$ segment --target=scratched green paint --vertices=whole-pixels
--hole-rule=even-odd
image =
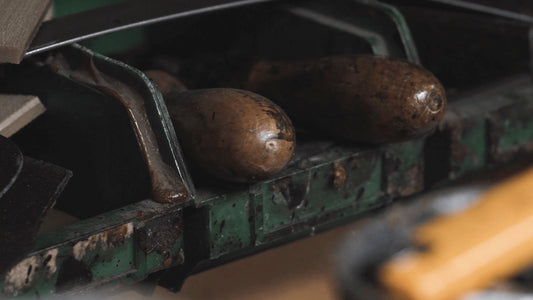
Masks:
[[[210,254],[211,258],[216,258],[222,255],[251,245],[251,232],[252,230],[250,222],[250,200],[247,192],[243,193],[241,192],[221,196],[217,198],[210,204],[209,217],[209,234]]]
[[[334,187],[333,182],[334,163],[325,164],[314,167],[306,171],[291,175],[290,178],[283,178],[270,185],[264,185],[262,192],[262,228],[263,234],[273,233],[283,228],[305,220],[327,214],[333,211],[348,207],[358,202],[367,203],[380,189],[381,160],[375,153],[371,155],[358,155],[354,157],[341,159],[336,162],[345,169],[347,174],[346,180],[341,187]],[[293,207],[289,207],[287,196],[292,197],[304,195],[300,204]]]
[[[135,268],[135,261],[133,260],[135,248],[134,242],[132,238],[129,238],[121,245],[110,248],[105,247],[100,251],[88,252],[86,257],[83,260],[86,264],[92,266],[91,271],[93,280],[99,280],[114,276],[118,274],[125,273]],[[99,247],[103,247],[102,243]],[[97,257],[94,255],[98,253]]]
[[[521,121],[516,118],[505,119],[498,123],[499,127],[503,132],[503,134],[498,144],[499,149],[504,150],[519,146],[525,142],[523,141],[529,141],[533,139],[533,119],[529,117],[529,121]]]
[[[486,121],[483,119],[478,119],[472,118],[468,120],[473,123],[471,126],[465,127],[456,141],[452,141],[452,143],[458,143],[457,147],[461,148],[465,152],[462,159],[450,157],[451,159],[451,177],[455,178],[463,175],[480,168],[486,165],[487,153],[487,134]]]
[[[419,192],[423,189],[423,167],[424,145],[424,141],[420,139],[412,141],[390,145],[385,152],[385,165],[387,168],[386,180],[387,184],[387,192],[393,197],[402,196],[407,190],[411,194]],[[419,177],[414,180],[408,175],[417,174]]]
[[[361,213],[378,206],[382,204],[384,201],[382,189],[383,189],[382,184],[382,169],[382,161],[381,159],[377,161],[368,180],[364,182],[365,190],[362,199],[358,205],[355,213]]]
[[[326,213],[331,216],[327,221],[341,220],[379,205],[388,200],[384,196],[384,188],[381,184],[384,176],[382,154],[385,149],[377,148],[367,151],[375,154],[362,160],[361,165],[354,164],[354,158],[365,154],[354,150],[351,157],[343,152],[330,151],[326,156],[327,161],[285,176],[297,184],[306,185],[310,175],[312,180],[307,198],[308,206],[290,210],[279,193],[274,192],[273,185],[282,178],[260,183],[257,189],[229,194],[200,204],[210,210],[209,242],[212,247],[211,259],[230,254],[236,251],[267,243],[274,237],[281,239],[287,237],[292,233],[280,234],[281,230],[291,225],[309,221]],[[91,270],[100,279],[120,278],[129,267],[121,264],[128,264],[129,258],[134,260],[136,272],[126,277],[140,280],[162,264],[165,258],[155,252],[145,255],[134,242],[128,242],[117,249],[113,256],[121,257],[119,267],[115,258],[100,266],[94,265]],[[45,251],[45,247],[60,243],[57,264],[59,269],[67,256],[72,255],[72,245],[60,244],[74,231],[87,232],[98,232],[95,219],[87,219],[71,225],[67,230],[40,236],[38,240],[39,251]],[[460,136],[460,141],[469,147],[482,158],[490,145],[484,142],[487,135],[485,123],[481,121]],[[519,127],[514,119],[508,121],[504,119],[497,122],[504,130],[504,136],[511,134],[521,134],[511,139],[510,145],[522,145],[532,140],[533,122],[521,122]],[[31,290],[27,291],[26,296],[47,295],[55,290],[57,274],[49,278],[39,277]],[[345,167],[358,165],[355,169],[349,170],[346,185],[346,190],[335,188],[331,185],[334,161]],[[398,150],[397,155],[406,162],[414,162],[413,158],[420,156],[408,148]],[[360,200],[356,201],[354,194],[344,197],[346,191],[357,191],[359,186],[365,186],[365,191]],[[103,220],[115,220],[117,216],[130,208],[109,212]],[[481,161],[467,166],[463,170],[472,170],[483,165]],[[243,242],[237,246],[228,247],[228,241],[238,239]],[[102,253],[102,249],[95,249],[93,253],[88,253],[85,259],[94,258],[96,252]],[[181,239],[173,248],[172,252],[177,253],[181,247]],[[220,224],[224,219],[226,223],[220,234]],[[393,177],[401,179],[401,172]],[[252,236],[257,236],[254,245]],[[317,225],[323,224],[317,221]]]

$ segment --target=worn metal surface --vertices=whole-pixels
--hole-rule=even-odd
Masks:
[[[33,252],[15,266],[21,269],[32,265],[38,272],[18,289],[13,289],[14,279],[4,278],[4,293],[12,295],[42,295],[63,290],[83,289],[113,281],[137,281],[156,271],[182,264],[166,283],[175,286],[198,265],[205,268],[322,230],[330,224],[345,222],[364,212],[398,198],[402,198],[429,188],[436,183],[445,183],[504,160],[490,158],[489,151],[518,153],[529,151],[531,122],[517,119],[512,115],[501,115],[502,109],[523,103],[524,99],[533,100],[533,91],[529,77],[522,77],[469,97],[469,101],[457,101],[452,104],[443,124],[435,134],[425,139],[380,147],[346,147],[328,143],[308,141],[297,147],[297,153],[287,169],[276,177],[252,186],[221,187],[209,189],[200,189],[194,207],[189,207],[183,212],[177,204],[162,205],[146,200],[78,222],[60,230],[39,236]],[[514,135],[512,144],[499,142],[513,135],[514,131],[501,131],[498,139],[484,138],[489,136],[488,127],[475,124],[489,124],[489,118],[495,114],[501,117],[495,121],[496,126],[506,128],[506,124],[520,124],[524,134]],[[522,114],[532,113],[529,106],[519,105]],[[429,170],[434,170],[441,177],[428,179]],[[473,159],[484,152],[487,159]],[[119,240],[115,239],[110,236],[120,236]],[[443,151],[433,152],[437,147]]]
[[[261,249],[296,236],[304,236],[320,230],[321,226],[341,220],[345,220],[395,199],[403,198],[429,189],[436,184],[442,184],[508,161],[490,159],[489,150],[508,151],[514,155],[531,152],[529,145],[532,137],[527,134],[514,135],[513,147],[508,148],[494,140],[486,138],[490,135],[488,127],[490,116],[513,104],[521,106],[521,114],[532,113],[531,109],[522,103],[523,99],[533,100],[530,78],[524,76],[453,103],[440,129],[432,135],[424,139],[376,148],[346,148],[334,145],[324,148],[317,153],[306,149],[320,148],[320,144],[297,147],[295,158],[290,167],[276,178],[239,191],[224,190],[205,194],[202,192],[197,205],[207,212],[197,220],[207,223],[207,227],[196,228],[198,236],[207,236],[206,247],[209,253],[201,260],[203,265],[209,265],[209,261],[224,261],[224,257],[230,259],[239,253],[253,253],[255,249]],[[514,119],[499,119],[498,123],[501,127],[508,123],[519,123],[525,132],[533,128],[533,124]],[[513,136],[513,131],[501,132],[500,138]],[[509,159],[513,156],[509,154],[504,158]]]
[[[55,165],[25,157],[22,169],[13,184],[0,199],[0,275],[13,278],[14,283],[7,289],[14,290],[20,287],[20,269],[6,271],[27,255],[31,248],[44,217],[61,193],[72,175],[71,171]],[[23,270],[29,276],[33,276],[31,267]]]
[[[34,250],[23,259],[16,262],[1,282],[3,295],[8,296],[24,295],[26,297],[44,296],[52,292],[75,293],[92,286],[100,285],[115,280],[130,282],[143,279],[148,274],[162,268],[166,268],[179,264],[183,261],[181,226],[181,212],[174,205],[159,204],[149,199],[93,218],[81,221],[59,230],[39,235]]]
[[[424,162],[422,159],[424,152],[424,140],[419,140],[408,143],[393,145],[385,151],[384,158],[384,168],[386,191],[388,195],[395,198],[398,197],[408,196],[423,191],[424,187]]]
[[[443,123],[433,135],[419,140],[379,147],[347,147],[328,141],[318,141],[308,137],[302,139],[288,168],[271,179],[252,185],[221,185],[214,182],[202,183],[195,200],[185,207],[177,204],[159,204],[149,200],[132,203],[145,194],[131,192],[149,180],[141,176],[135,180],[127,181],[139,173],[139,159],[121,160],[135,145],[135,137],[116,138],[132,128],[123,126],[128,119],[112,113],[117,122],[107,122],[107,117],[114,107],[94,105],[98,101],[108,101],[107,97],[74,85],[66,80],[58,80],[47,73],[24,66],[24,70],[0,83],[1,90],[24,84],[17,89],[38,87],[35,94],[45,95],[51,117],[43,120],[18,137],[27,147],[32,144],[31,138],[46,136],[45,144],[55,159],[69,158],[69,163],[74,164],[84,180],[98,182],[103,193],[99,194],[78,181],[68,198],[79,207],[61,203],[65,210],[80,215],[85,219],[62,229],[39,236],[34,250],[11,270],[27,270],[31,264],[33,277],[21,277],[22,281],[3,278],[4,295],[34,296],[60,292],[71,293],[111,282],[131,282],[141,280],[157,270],[169,270],[157,273],[168,286],[176,288],[188,274],[312,234],[358,217],[362,213],[390,202],[456,179],[512,158],[513,154],[530,151],[532,123],[521,117],[533,113],[532,108],[522,103],[533,100],[530,80],[526,76],[467,97],[461,97],[451,105]],[[324,45],[312,39],[310,43],[305,43],[305,36],[286,34],[292,38],[303,37],[304,42],[295,46],[283,39],[275,45],[270,42],[279,37],[279,28],[287,27],[294,31],[311,28],[309,24],[292,16],[289,21],[266,25],[271,31],[263,32],[261,43],[242,46],[247,50],[260,49],[271,55],[281,45],[290,45],[282,50],[297,55],[321,55],[324,47],[334,52],[353,50],[361,45],[342,44]],[[326,37],[335,32],[324,26],[314,24],[312,36]],[[199,48],[213,45],[213,39],[203,44],[193,38],[189,40],[179,40],[180,47],[185,43]],[[70,139],[73,148],[70,152],[57,154],[56,144],[61,144]],[[110,126],[117,130],[112,137],[105,135],[99,140],[92,139]],[[228,40],[228,35],[215,33],[208,37],[219,37],[216,46]],[[71,151],[78,151],[90,163],[84,166]],[[207,86],[213,83],[204,76],[206,68],[201,70],[199,79]],[[193,33],[196,38],[205,28],[206,24],[197,24]],[[222,29],[243,28],[240,17],[231,19],[240,21]],[[256,31],[246,27],[247,32],[234,35],[242,38],[247,33],[256,39]],[[77,133],[60,131],[71,127],[82,130]],[[109,145],[110,150],[103,151],[93,145]],[[97,129],[84,128],[78,124],[89,124]],[[37,126],[57,130],[38,131]],[[114,148],[125,153],[121,156],[114,153]],[[225,18],[219,18],[220,24],[226,24]],[[405,55],[399,46],[399,56]],[[100,169],[100,164],[112,166]],[[99,172],[85,172],[90,168]],[[334,40],[343,40],[344,35]],[[32,149],[36,153],[43,149]]]
[[[519,154],[531,152],[532,124],[528,116],[531,111],[532,96],[531,79],[526,75],[520,76],[479,92],[464,97],[450,106],[443,122],[436,133],[425,140],[425,161],[427,186],[429,187],[436,183],[460,177],[491,164],[504,163],[509,161]]]

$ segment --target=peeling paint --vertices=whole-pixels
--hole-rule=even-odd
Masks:
[[[5,282],[4,293],[15,296],[24,288],[32,283],[34,278],[34,272],[28,270],[36,269],[39,264],[39,260],[36,256],[32,256],[23,260],[11,269],[8,273],[6,277]]]
[[[53,249],[49,251],[48,251],[45,256],[45,260],[47,260],[50,255],[50,259],[49,259],[47,264],[45,265],[48,267],[50,275],[56,273],[57,271],[57,262],[56,264],[57,259],[58,249]]]
[[[333,186],[336,188],[340,188],[343,186],[345,182],[347,177],[347,173],[345,168],[343,167],[339,161],[335,161],[333,167]]]
[[[98,245],[100,247],[104,250],[108,248],[108,247],[112,248],[117,245],[121,244],[126,240],[132,236],[134,228],[133,223],[130,222],[121,226],[96,234],[92,236],[85,240],[77,242],[73,247],[73,255],[76,260],[81,261],[88,251],[94,251]]]
[[[49,278],[50,277],[57,272],[56,260],[58,252],[58,249],[53,249],[42,254],[29,257],[23,260],[13,267],[7,274],[5,278],[3,292],[7,295],[16,296],[20,294],[25,290],[33,285],[34,279],[43,275]],[[41,267],[46,266],[46,271]]]
[[[101,234],[97,234],[90,237],[86,240],[77,242],[74,246],[73,249],[73,254],[76,260],[80,261],[81,260],[82,260],[88,250],[90,251],[95,249],[98,243],[103,237],[103,233],[99,233]],[[102,248],[106,248],[106,241],[102,239]]]

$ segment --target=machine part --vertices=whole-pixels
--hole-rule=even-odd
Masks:
[[[168,120],[168,114],[160,94],[146,76],[139,71],[132,68],[124,68],[122,63],[113,60],[97,54],[80,46],[75,46],[69,49],[48,57],[45,63],[55,72],[72,80],[100,91],[111,96],[120,101],[127,111],[149,170],[154,200],[164,203],[169,202],[182,202],[194,197],[194,188],[186,169],[172,126]],[[174,164],[171,166],[162,156],[160,148],[164,145],[170,148]],[[154,130],[162,125],[163,135],[169,143],[160,143]],[[145,99],[147,93],[156,100],[155,107],[148,106]],[[136,80],[131,83],[125,79]],[[139,79],[145,80],[139,85]],[[159,121],[159,126],[153,124]],[[133,77],[131,73],[136,73]]]
[[[295,143],[295,133],[291,122],[283,110],[268,99],[249,91],[223,88],[191,90],[186,90],[179,80],[166,72],[157,70],[151,70],[145,72],[162,90],[169,113],[186,155],[199,167],[205,172],[226,181],[243,182],[254,182],[267,179],[282,170],[287,164],[293,155]]]
[[[0,198],[7,192],[16,180],[22,169],[23,165],[23,157],[21,153],[19,148],[13,142],[6,138],[0,135],[0,170],[2,170],[0,173]]]
[[[22,169],[15,182],[0,199],[0,275],[13,278],[22,276],[19,271],[5,273],[28,254],[34,244],[35,238],[46,212],[51,208],[65,187],[72,174],[69,170],[51,164],[25,157]],[[31,268],[23,270],[23,276],[33,276]]]
[[[489,117],[504,106],[531,114],[531,107],[523,106],[523,99],[533,99],[530,79],[525,76],[504,84],[494,84],[492,88],[450,104],[443,123],[430,141],[416,140],[401,144],[378,147],[347,147],[324,142],[303,141],[296,148],[295,156],[286,169],[274,177],[251,186],[204,186],[199,189],[193,205],[185,207],[183,203],[161,204],[148,200],[138,202],[85,219],[58,230],[39,235],[31,253],[16,263],[21,266],[40,266],[50,254],[48,263],[56,268],[42,268],[12,293],[23,296],[46,295],[61,290],[68,290],[69,283],[80,282],[72,291],[78,291],[114,281],[131,282],[144,279],[156,270],[177,266],[156,275],[161,277],[161,283],[176,290],[188,275],[239,258],[310,235],[357,218],[363,213],[385,204],[399,197],[407,197],[409,192],[416,192],[412,182],[404,179],[414,169],[438,171],[438,183],[448,182],[494,165],[497,161],[471,158],[493,147],[491,139],[482,139],[488,136],[488,127],[470,126],[478,122],[486,123]],[[495,123],[504,130],[497,132],[500,137],[513,137],[512,142],[508,141],[494,145],[495,149],[501,149],[517,155],[531,151],[528,145],[533,138],[525,130],[533,128],[531,122],[502,115]],[[183,216],[182,234],[177,239],[168,256],[164,254],[170,243],[161,240],[159,250],[138,242],[142,233],[144,240],[154,239],[153,233],[160,230],[140,230],[152,220],[158,224],[168,224],[173,228],[166,237],[176,237],[175,220],[180,210]],[[111,232],[125,232],[123,243],[103,243],[101,238]],[[80,264],[73,262],[73,247],[79,243],[77,248],[86,250]],[[334,183],[336,174],[341,166],[347,175],[341,187]],[[68,104],[72,99],[87,93],[87,89],[79,88],[68,92]],[[79,274],[77,281],[62,281],[57,285],[58,278],[69,278],[65,275],[58,277],[58,271],[64,268],[61,274]],[[38,77],[46,86],[52,76],[47,72]],[[452,155],[446,149],[464,149],[465,155]],[[71,82],[62,81],[61,88],[67,88]],[[27,76],[19,79],[28,87]],[[13,283],[3,278],[4,287]],[[511,129],[520,125],[521,131],[515,132]],[[424,189],[432,188],[432,184],[424,183]],[[90,97],[105,97],[92,92]],[[463,130],[447,131],[452,126]],[[179,263],[181,257],[185,257],[184,263]],[[442,163],[442,173],[438,163]],[[83,252],[77,251],[79,258]]]
[[[414,229],[414,242],[418,245],[423,245],[426,250],[422,252],[404,252],[385,264],[380,271],[380,280],[395,294],[407,299],[432,299],[437,300],[454,299],[472,290],[486,287],[496,281],[513,275],[533,262],[533,233],[530,229],[533,225],[533,203],[530,195],[533,184],[533,168],[499,185],[485,193],[479,198],[477,204],[462,212],[434,219]]]
[[[144,279],[149,273],[181,264],[184,260],[182,245],[182,219],[181,210],[174,204],[161,204],[148,199],[93,218],[80,221],[58,230],[39,235],[34,249],[23,259],[17,259],[0,283],[3,296],[15,296],[32,297],[48,295],[52,292],[64,294],[68,298],[89,288],[99,286],[119,278],[124,282],[134,282]],[[63,243],[55,243],[59,239],[63,239]]]
[[[138,0],[119,3],[51,20],[43,23],[26,54],[28,56],[101,35],[118,31],[189,16],[242,6],[265,2],[273,0],[217,0],[187,1],[179,0],[154,2],[149,0]]]
[[[383,212],[361,221],[341,244],[335,257],[336,263],[336,273],[343,299],[374,299],[379,300],[392,299],[392,295],[378,280],[378,271],[380,266],[395,255],[415,246],[411,238],[411,229],[417,225],[439,215],[449,214],[460,211],[476,202],[476,197],[486,188],[485,184],[479,184],[472,186],[440,189],[412,199],[411,203],[397,204]]]
[[[72,282],[80,282],[77,291],[114,281],[128,282],[141,280],[156,270],[171,266],[165,263],[167,257],[139,242],[141,233],[148,241],[155,230],[140,230],[152,218],[176,218],[175,211],[183,208],[183,233],[172,250],[174,258],[187,257],[183,263],[164,272],[167,286],[177,289],[184,278],[193,272],[208,268],[313,234],[351,220],[370,210],[396,199],[433,186],[434,182],[426,183],[427,176],[436,172],[435,183],[447,182],[505,161],[510,155],[499,161],[481,155],[493,147],[516,155],[532,151],[528,145],[532,139],[528,131],[533,125],[522,118],[507,117],[503,114],[495,120],[499,139],[488,139],[489,132],[486,124],[489,116],[505,105],[529,114],[531,107],[522,107],[522,99],[532,99],[531,82],[522,77],[509,85],[493,84],[491,89],[475,95],[469,106],[462,104],[463,97],[450,106],[443,123],[429,139],[379,147],[349,147],[310,138],[300,140],[294,158],[286,169],[276,176],[252,186],[221,186],[208,182],[194,182],[201,185],[193,205],[173,204],[160,204],[153,201],[141,201],[120,208],[116,206],[100,215],[92,214],[85,215],[85,219],[59,230],[39,236],[33,251],[20,264],[27,267],[29,262],[45,261],[50,255],[49,264],[57,268],[44,268],[15,292],[22,296],[44,296],[68,286],[68,271],[79,275]],[[234,12],[206,16],[188,27],[169,26],[163,35],[159,30],[163,27],[155,26],[152,37],[159,35],[164,38],[164,49],[152,44],[157,51],[168,51],[180,58],[183,53],[195,53],[207,49],[213,52],[228,50],[234,42],[239,48],[246,32],[255,40],[261,40],[260,49],[268,53],[292,51],[292,58],[313,57],[350,52],[361,49],[371,53],[366,41],[359,41],[352,35],[287,14],[288,18],[303,23],[297,28],[274,22],[267,12],[260,21],[251,8],[239,11],[238,18],[226,18]],[[53,117],[59,119],[73,116],[68,106],[77,102],[71,99],[84,98],[88,101],[107,98],[88,89],[68,89],[75,84],[64,80],[50,88],[53,78],[49,73],[28,72],[27,65],[20,65],[19,78],[14,78],[7,70],[4,82],[0,80],[0,89],[7,90],[16,85],[26,88],[37,84],[45,87],[48,103],[55,103],[60,112]],[[101,237],[110,232],[123,232],[124,243],[102,243]],[[249,27],[264,20],[263,27],[271,28],[271,39],[264,39]],[[175,32],[181,29],[195,37],[188,39],[176,39],[176,43],[169,43],[167,32]],[[81,263],[73,262],[73,246],[79,242],[77,249],[87,249]],[[95,113],[82,107],[75,112],[83,121],[94,119]],[[419,170],[424,170],[424,186],[420,187],[407,178],[419,178]],[[201,72],[198,82],[213,86],[206,78],[211,73]],[[97,198],[102,207],[113,199],[102,197],[106,203]],[[215,28],[227,33],[208,35]],[[60,142],[66,135],[59,134],[53,142]],[[278,40],[281,32],[286,33],[288,39]],[[177,230],[173,227],[169,236],[176,236]],[[515,132],[511,128],[520,126],[523,130]],[[344,176],[341,167],[346,175],[345,180],[334,180]],[[52,271],[63,269],[60,276]],[[297,30],[308,34],[291,34]],[[453,117],[453,131],[451,126],[449,116]],[[464,71],[462,64],[455,69]],[[135,84],[135,78],[127,81]],[[504,141],[493,145],[496,140]]]

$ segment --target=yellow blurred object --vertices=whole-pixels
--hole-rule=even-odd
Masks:
[[[395,295],[402,299],[425,300],[434,300],[455,299],[469,291],[486,287],[495,282],[516,273],[533,262],[533,168],[491,189],[480,198],[477,204],[457,214],[439,217],[415,229],[413,238],[417,244],[428,246],[427,251],[405,253],[383,265],[380,271],[380,280]]]

